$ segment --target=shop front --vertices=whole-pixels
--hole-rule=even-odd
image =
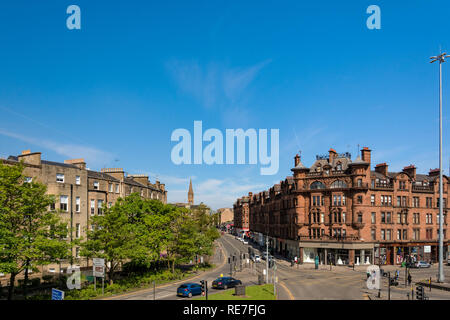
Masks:
[[[295,256],[299,257],[299,249],[298,242],[293,240],[283,239],[278,238],[277,240],[276,238],[276,243],[275,252],[280,255],[289,259],[290,260],[294,258]]]
[[[383,265],[387,264],[392,265],[399,265],[406,262],[411,262],[424,261],[434,263],[438,262],[439,256],[439,245],[435,242],[413,242],[411,243],[401,243],[381,244],[375,251],[375,263]],[[444,257],[446,253],[448,244],[444,244]]]
[[[316,256],[319,258],[319,264],[346,265],[365,265],[372,264],[374,260],[374,243],[347,243],[325,242],[299,242],[299,251],[302,253],[300,257],[302,263],[314,263]]]

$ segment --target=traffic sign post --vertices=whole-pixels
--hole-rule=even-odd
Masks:
[[[104,293],[104,285],[105,265],[105,260],[102,258],[93,258],[93,267],[94,285],[94,289],[96,292],[96,278],[98,277],[102,278],[102,296]]]
[[[59,290],[54,288],[52,288],[52,300],[64,300],[64,291]]]

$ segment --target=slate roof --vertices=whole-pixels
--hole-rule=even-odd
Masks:
[[[345,171],[352,162],[350,158],[344,157],[336,157],[338,158],[334,158],[332,162],[330,164],[327,159],[322,159],[316,160],[310,169],[310,172],[316,172],[316,168],[317,168],[319,164],[322,168],[326,165],[330,165],[332,169],[336,169],[338,162],[339,164],[340,161],[342,170]]]
[[[136,181],[131,178],[129,178],[125,177],[124,180],[125,183],[131,185],[141,187],[147,187],[147,186],[140,183]]]
[[[87,170],[88,179],[89,178],[100,179],[112,181],[117,182],[119,182],[120,181],[116,178],[105,173],[95,171]]]
[[[69,164],[57,162],[45,160],[41,160],[41,163],[47,165],[57,166],[71,168],[79,169],[80,168],[72,164]],[[7,159],[7,160],[19,162],[19,160],[17,156],[9,156]]]

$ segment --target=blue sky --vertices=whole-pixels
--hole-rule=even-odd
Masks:
[[[372,149],[373,164],[387,162],[393,172],[414,163],[422,174],[438,166],[438,65],[428,63],[429,57],[438,53],[440,46],[450,51],[450,3],[441,1],[289,1],[18,1],[0,3],[0,157],[17,154],[26,149],[43,152],[43,159],[59,161],[70,158],[85,157],[91,170],[106,167],[124,167],[128,173],[149,173],[153,182],[157,176],[168,188],[169,202],[186,201],[189,176],[193,179],[196,203],[202,201],[216,208],[232,205],[237,196],[266,189],[290,174],[294,155],[301,149],[303,162],[309,167],[317,154],[326,153],[331,146],[339,152],[351,152],[354,160],[358,144]],[[204,129],[216,128],[224,132],[228,128],[280,129],[280,167],[277,175],[261,176],[259,165],[173,165],[169,155],[175,143],[170,141],[171,132],[179,127],[193,131],[193,120],[202,120]],[[449,149],[450,63],[444,65],[444,167],[448,173]],[[81,30],[67,30],[66,25],[66,7],[76,3],[81,9]],[[381,10],[381,30],[370,30],[366,28],[367,6],[377,4]]]

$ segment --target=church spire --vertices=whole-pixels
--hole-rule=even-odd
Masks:
[[[190,179],[189,189],[188,194],[188,203],[191,205],[195,204],[194,203],[194,194],[192,186],[192,180]]]

